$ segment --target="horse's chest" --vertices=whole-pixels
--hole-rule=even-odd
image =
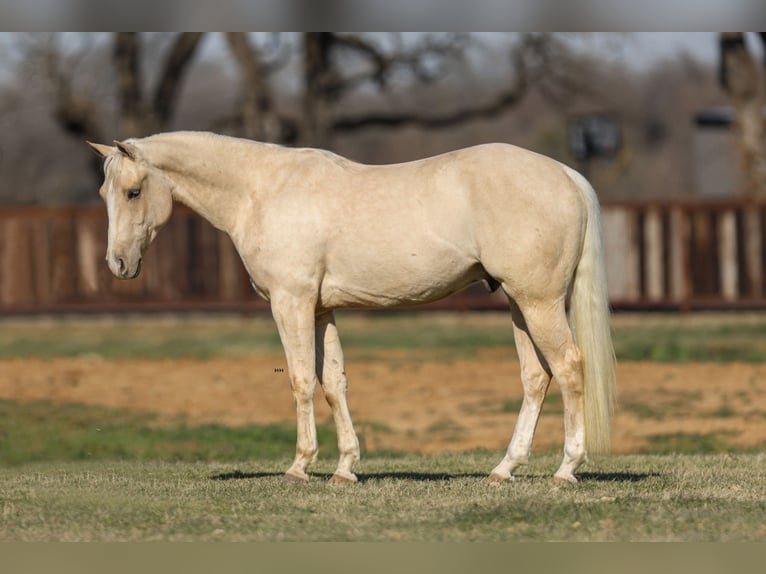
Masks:
[[[270,296],[268,290],[262,287],[261,288],[251,276],[250,279],[250,283],[257,295],[258,295],[267,301],[270,301]]]
[[[260,263],[257,256],[257,252],[245,254],[238,249],[242,261],[248,274],[249,280],[252,287],[256,294],[267,301],[270,301],[270,289],[268,288],[269,282],[268,280],[269,274]]]

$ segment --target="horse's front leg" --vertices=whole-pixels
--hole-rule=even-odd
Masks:
[[[292,391],[296,406],[297,420],[297,440],[295,460],[284,476],[286,480],[308,481],[307,467],[316,460],[318,449],[313,401],[317,380],[315,365],[315,304],[313,300],[287,295],[273,294],[272,299],[272,311],[286,355]]]
[[[352,471],[354,465],[359,459],[360,452],[358,439],[353,426],[347,402],[347,385],[342,348],[332,311],[317,317],[316,326],[316,368],[327,401],[331,408],[338,437],[338,446],[340,454],[338,466],[331,480],[333,483],[357,482],[357,477]]]

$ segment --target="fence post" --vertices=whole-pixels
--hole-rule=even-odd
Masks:
[[[607,270],[609,295],[610,300],[616,300],[622,302],[633,302],[638,301],[641,295],[641,283],[638,241],[637,218],[635,210],[622,205],[617,206],[606,206],[602,213],[602,221],[605,249],[605,262]]]
[[[29,237],[26,222],[22,217],[5,217],[0,235],[0,265],[3,269],[0,273],[0,301],[4,305],[28,304],[33,302],[34,289],[32,285],[31,268],[29,264],[31,253],[29,249]]]
[[[80,287],[78,295],[84,298],[96,296],[99,291],[99,266],[104,263],[98,237],[98,231],[94,228],[93,218],[81,216],[75,219],[76,235],[77,269],[81,280],[77,283]]]
[[[761,234],[761,209],[759,205],[745,205],[743,214],[745,262],[747,282],[747,291],[749,296],[753,298],[761,298],[763,295],[763,258]]]
[[[720,276],[721,294],[724,299],[730,301],[736,300],[739,295],[739,273],[737,253],[737,237],[736,214],[734,210],[729,209],[721,213],[718,223],[719,242],[718,249]]]
[[[688,267],[688,231],[686,223],[686,215],[682,207],[674,206],[670,212],[670,219],[668,243],[669,270],[669,296],[673,302],[678,303],[682,308],[688,301],[688,282],[689,278]]]
[[[646,211],[644,223],[644,250],[645,254],[646,292],[647,298],[652,302],[660,301],[665,297],[664,288],[665,276],[663,250],[664,243],[661,212],[654,207]]]

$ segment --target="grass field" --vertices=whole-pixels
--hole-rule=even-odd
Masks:
[[[642,454],[598,458],[582,468],[578,485],[557,485],[550,480],[561,455],[537,451],[515,482],[492,488],[483,479],[502,453],[477,451],[420,457],[406,452],[366,452],[358,469],[360,484],[340,488],[326,484],[335,458],[333,428],[320,424],[321,455],[308,485],[287,484],[280,480],[296,441],[293,425],[189,426],[182,420],[165,420],[159,426],[151,413],[48,401],[0,400],[0,540],[35,541],[73,540],[306,541],[640,541],[766,541],[766,456],[761,449],[733,449],[712,439],[690,440],[682,433]],[[275,329],[268,317],[179,316],[0,319],[0,359],[19,357],[93,357],[99,359],[190,357],[203,359],[280,351]],[[668,362],[717,361],[763,362],[766,357],[766,315],[620,316],[613,318],[617,359]],[[395,360],[415,363],[476,354],[482,348],[513,345],[508,315],[350,314],[338,319],[347,357],[361,359],[381,349],[398,349]],[[640,419],[664,421],[684,405],[626,402]],[[758,397],[763,383],[754,379],[751,397]],[[513,413],[519,406],[512,400],[501,408]],[[731,413],[715,411],[715,417],[726,419]]]
[[[558,457],[537,457],[515,482],[496,487],[485,483],[485,471],[495,459],[495,455],[472,453],[426,457],[374,457],[363,462],[358,485],[337,487],[325,482],[333,470],[329,462],[318,465],[308,485],[285,484],[280,477],[287,460],[267,460],[248,463],[124,462],[41,463],[0,469],[0,540],[140,541],[156,540],[177,541],[764,541],[766,537],[766,496],[763,479],[764,455],[618,456],[591,464],[577,485],[558,485],[549,479]]]
[[[234,356],[281,349],[275,325],[269,316],[208,315],[183,315],[11,318],[0,319],[0,357],[51,357],[88,355],[106,358],[152,358]],[[615,314],[612,321],[615,349],[618,360],[685,361],[766,361],[766,313],[705,313],[680,316],[676,314],[639,315],[633,314]],[[470,354],[481,348],[514,347],[509,313],[338,313],[338,325],[346,354],[356,357],[372,349],[402,349],[416,352],[427,358],[433,353]]]

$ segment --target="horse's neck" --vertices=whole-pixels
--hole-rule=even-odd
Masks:
[[[176,173],[168,174],[175,184],[173,190],[173,199],[187,206],[204,218],[217,228],[228,233],[232,232],[237,220],[236,215],[241,209],[241,195],[238,190],[224,185],[212,185],[189,176]]]
[[[196,212],[217,228],[231,234],[236,226],[243,208],[254,201],[253,192],[259,188],[261,182],[253,181],[258,174],[242,172],[242,165],[257,165],[257,161],[252,161],[252,155],[260,152],[257,145],[244,147],[226,139],[200,139],[189,138],[189,140],[156,140],[150,143],[151,163],[161,170],[173,183],[173,198]],[[245,153],[250,161],[242,161]]]

